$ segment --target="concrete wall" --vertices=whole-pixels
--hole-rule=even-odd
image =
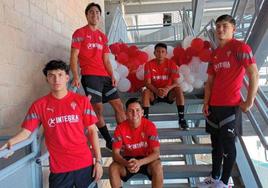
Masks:
[[[84,10],[87,4],[92,1],[84,0],[0,0],[0,67],[0,136],[5,135],[12,135],[17,132],[28,108],[35,99],[46,94],[48,89],[41,71],[45,63],[51,59],[58,58],[68,62],[70,49],[71,35],[75,29],[86,24],[86,20],[84,14]],[[100,3],[104,8],[104,0],[94,1]]]

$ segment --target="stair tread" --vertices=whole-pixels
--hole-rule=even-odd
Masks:
[[[206,177],[210,175],[212,167],[212,165],[172,165],[166,166],[168,165],[163,165],[164,177],[164,179],[179,179],[193,177]],[[145,177],[144,175],[140,174],[139,174],[132,177],[132,180],[144,179]],[[103,179],[108,179],[108,167],[104,167],[104,170]],[[239,176],[239,174],[237,168],[234,168],[232,172],[232,176],[235,177]]]
[[[160,148],[160,154],[163,155],[170,155],[189,154],[196,154],[211,153],[211,145],[209,144],[191,144],[173,143],[161,143]],[[110,151],[105,148],[101,148],[101,152],[103,157],[111,157],[111,151]]]

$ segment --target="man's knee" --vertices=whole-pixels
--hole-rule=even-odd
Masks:
[[[149,164],[149,168],[151,172],[152,177],[153,176],[155,175],[159,176],[163,176],[163,168],[160,160],[157,160],[153,161],[153,162]]]
[[[116,162],[112,162],[110,166],[109,167],[109,176],[112,177],[113,176],[117,176],[119,173],[120,175],[120,173],[122,166],[118,163]]]
[[[102,116],[103,112],[103,105],[100,103],[95,103],[97,104],[92,104],[93,108],[95,112],[98,117],[101,116]]]

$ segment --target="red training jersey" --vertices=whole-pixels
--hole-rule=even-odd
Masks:
[[[143,157],[147,156],[152,152],[154,147],[160,147],[160,145],[157,130],[155,125],[150,121],[144,118],[142,118],[140,126],[134,129],[129,125],[128,120],[125,121],[118,125],[117,126],[114,133],[113,142],[113,148],[115,148],[122,149],[123,153],[123,156],[132,157],[136,157],[138,156]]]
[[[87,25],[83,27],[78,29],[77,29],[74,33],[72,37],[72,42],[71,47],[79,50],[79,54],[78,57],[79,63],[81,70],[81,75],[85,75],[108,76],[110,76],[109,75],[104,65],[103,60],[103,54],[108,53],[110,52],[107,44],[108,42],[106,35],[99,30],[94,31],[90,29],[91,28]]]
[[[80,169],[92,165],[93,162],[92,155],[87,143],[87,138],[84,133],[84,128],[88,127],[97,122],[97,118],[93,109],[87,97],[70,92],[62,99],[57,99],[50,94],[39,99],[33,103],[28,112],[22,125],[22,127],[31,131],[32,133],[41,123],[44,129],[45,140],[50,156],[49,158],[50,162],[50,170],[54,173],[62,173]]]
[[[151,84],[157,88],[163,88],[167,86],[172,85],[174,79],[175,79],[179,78],[178,69],[178,67],[174,61],[167,59],[162,63],[160,64],[157,63],[156,59],[153,59],[145,64],[144,73],[144,78],[147,79],[151,79]]]
[[[207,71],[208,74],[216,76],[215,77],[211,91],[210,105],[215,106],[236,106],[240,104],[241,98],[240,89],[241,89],[246,68],[252,64],[256,64],[255,59],[253,56],[251,48],[243,42],[239,41],[235,39],[230,40],[224,47],[218,47],[212,54],[212,59]]]

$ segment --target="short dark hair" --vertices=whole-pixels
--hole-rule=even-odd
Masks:
[[[167,51],[167,45],[164,43],[157,43],[154,48],[154,50],[155,50],[160,47],[163,48],[165,48]]]
[[[92,2],[93,3],[89,3],[86,8],[85,11],[85,15],[87,15],[88,11],[93,7],[95,7],[93,6],[97,7],[101,14],[101,11],[102,13],[101,6],[99,4]]]
[[[141,107],[142,109],[142,104],[140,100],[138,99],[140,98],[129,98],[126,103],[125,105],[126,109],[127,109],[130,104],[134,103],[138,103]]]
[[[234,25],[235,26],[236,25],[236,21],[235,20],[231,15],[226,14],[224,15],[219,16],[216,20],[216,23],[223,21],[229,22],[230,23]]]
[[[43,69],[43,72],[46,77],[48,72],[48,71],[60,69],[60,70],[64,70],[68,76],[69,74],[69,67],[66,63],[61,60],[52,60],[48,62]]]

